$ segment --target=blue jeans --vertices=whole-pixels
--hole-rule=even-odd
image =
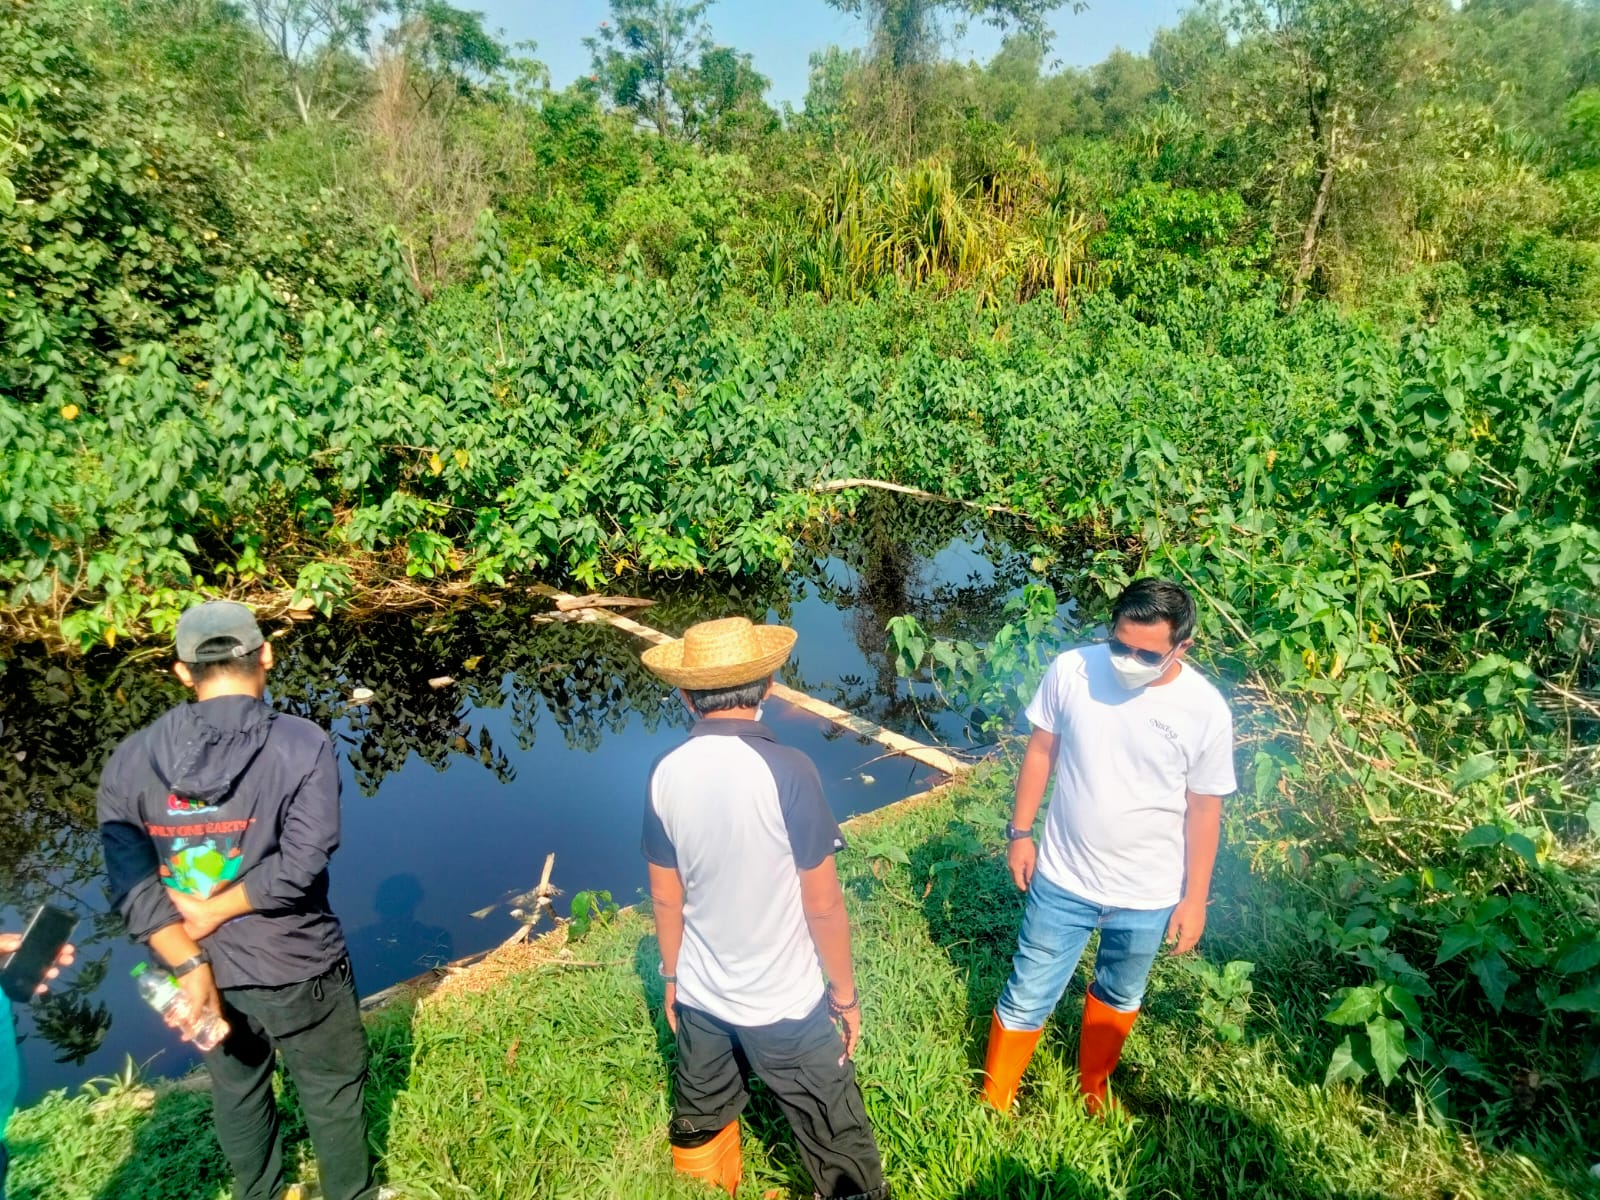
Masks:
[[[1091,990],[1098,1000],[1119,1011],[1130,1012],[1139,1009],[1152,963],[1161,947],[1173,907],[1151,910],[1106,907],[1082,899],[1035,873],[1030,886],[1011,974],[995,1008],[1002,1027],[1015,1031],[1041,1030],[1070,982],[1092,931],[1101,931]]]

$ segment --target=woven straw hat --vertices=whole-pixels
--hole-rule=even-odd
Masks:
[[[641,656],[644,667],[671,685],[692,690],[730,688],[757,681],[775,672],[788,657],[798,636],[794,629],[775,625],[755,625],[746,617],[733,617],[702,622],[690,627],[681,639],[648,648]]]

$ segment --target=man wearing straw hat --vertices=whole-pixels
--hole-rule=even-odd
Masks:
[[[796,631],[736,617],[696,624],[679,640],[650,648],[642,656],[647,669],[676,688],[697,719],[686,742],[659,759],[650,778],[643,837],[665,983],[665,1014],[677,1040],[674,1111],[669,1133],[676,1169],[734,1193],[740,1179],[739,1117],[748,1102],[745,1067],[763,1080],[790,1121],[818,1197],[887,1198],[878,1152],[850,1061],[861,1031],[846,910],[832,855],[844,845],[813,763],[802,752],[779,744],[758,718],[773,676],[795,645]]]

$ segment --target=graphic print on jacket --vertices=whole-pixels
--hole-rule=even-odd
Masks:
[[[217,806],[169,793],[166,811],[169,819],[182,818],[185,823],[177,828],[147,824],[147,831],[156,841],[166,840],[168,848],[161,861],[159,872],[162,883],[168,887],[204,899],[237,879],[244,859],[239,843],[254,818],[230,820],[211,819],[196,821],[200,816],[213,817],[221,811]]]
[[[253,911],[221,926],[205,940],[219,987],[281,986],[320,976],[345,956],[345,939],[329,904],[328,860],[339,843],[339,773],[328,735],[311,721],[279,712],[251,696],[227,696],[180,705],[119,745],[103,772],[97,810],[114,901],[134,938],[145,942],[153,932],[180,919],[167,889],[208,897],[228,887],[245,887]]]

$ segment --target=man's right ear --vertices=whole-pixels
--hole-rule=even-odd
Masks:
[[[260,664],[263,671],[270,671],[275,665],[275,659],[272,643],[268,640],[264,640],[260,652]]]
[[[173,674],[188,688],[194,688],[195,684],[189,665],[179,660],[175,660],[172,667]]]

